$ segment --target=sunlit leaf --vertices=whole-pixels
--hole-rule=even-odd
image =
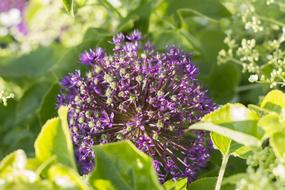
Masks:
[[[56,156],[57,161],[76,170],[76,167],[74,157],[73,148],[69,131],[67,121],[67,112],[68,112],[66,107],[61,107],[59,110],[59,118],[50,119],[46,123],[42,128],[41,132],[36,140],[35,145],[35,149],[36,157],[42,162],[54,156]]]
[[[276,156],[280,158],[284,158],[285,156],[285,148],[284,144],[285,140],[285,131],[281,132],[279,132],[274,134],[274,135],[271,136],[270,141],[270,145],[272,146],[274,153],[275,151]]]
[[[95,188],[98,179],[101,180],[109,180],[116,189],[121,190],[143,190],[148,189],[157,190],[161,190],[162,188],[159,183],[152,163],[152,159],[142,152],[137,149],[131,142],[127,141],[121,141],[123,142],[112,143],[104,145],[98,145],[94,147],[96,158],[96,167],[90,178],[90,182],[91,186]]]
[[[74,6],[73,8],[74,4],[73,6],[74,3],[73,0],[62,0],[63,3],[66,10],[72,15],[74,14],[73,12]]]
[[[186,177],[185,179],[177,180],[173,181],[175,180],[170,180],[165,182],[163,185],[164,189],[167,190],[187,190],[187,181],[188,181]]]
[[[285,116],[285,95],[282,91],[278,90],[272,90],[265,96],[261,103],[261,108],[265,108],[265,109],[279,113],[283,113]]]
[[[241,104],[228,104],[223,106],[215,111],[205,116],[200,123],[197,123],[189,127],[193,129],[206,130],[211,131],[211,136],[214,146],[220,150],[223,154],[234,153],[235,150],[240,150],[242,145],[249,146],[258,146],[261,144],[262,130],[257,126],[257,122],[259,118],[258,115]]]
[[[4,158],[0,163],[0,177],[4,177],[8,175],[10,174],[8,173],[12,173],[16,170],[21,170],[25,168],[27,162],[27,158],[25,152],[22,150],[18,150],[12,153],[11,153]]]
[[[49,179],[55,183],[58,188],[63,190],[65,189],[87,190],[88,188],[88,187],[81,179],[78,173],[77,173],[73,170],[63,165],[59,164],[54,164],[48,171],[48,175]]]

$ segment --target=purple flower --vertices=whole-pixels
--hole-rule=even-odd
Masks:
[[[121,33],[118,34],[113,37],[113,45],[114,43],[117,47],[118,46],[125,40],[125,36]]]
[[[131,140],[138,148],[152,157],[154,166],[162,183],[167,180],[187,177],[190,182],[194,179],[198,171],[205,166],[209,158],[209,140],[206,133],[201,131],[195,132],[189,138],[184,133],[185,127],[200,120],[204,115],[214,110],[215,106],[208,97],[206,91],[197,82],[198,68],[192,63],[190,55],[173,46],[167,48],[166,52],[157,52],[149,41],[144,45],[141,41],[141,32],[135,31],[126,37],[122,34],[117,35],[112,39],[115,46],[113,55],[108,55],[100,48],[83,53],[80,59],[82,63],[90,65],[90,70],[83,78],[78,71],[69,75],[62,80],[62,92],[58,97],[58,105],[70,105],[68,118],[78,165],[82,174],[88,174],[94,167],[94,154],[90,148],[96,144],[113,142],[125,139]]]
[[[89,51],[86,51],[80,55],[80,60],[82,64],[90,65],[94,63],[95,61],[99,61],[99,60],[104,58],[105,56],[105,51],[101,48],[97,48],[94,50],[90,49]]]
[[[136,30],[134,30],[128,37],[127,35],[127,39],[129,39],[131,41],[140,41],[142,37],[142,35],[140,31]]]

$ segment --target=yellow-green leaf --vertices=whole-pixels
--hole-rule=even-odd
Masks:
[[[55,183],[58,188],[63,190],[66,189],[83,190],[87,190],[88,188],[87,186],[80,177],[75,171],[61,164],[54,164],[48,171],[48,178]]]
[[[43,162],[49,159],[55,155],[57,161],[76,170],[76,164],[75,164],[73,148],[70,133],[68,128],[67,119],[67,115],[68,111],[67,107],[61,107],[59,110],[59,118],[55,118],[48,120],[44,126],[43,126],[41,131],[35,142],[35,151],[37,159]]]
[[[267,94],[261,103],[261,108],[265,108],[265,109],[279,113],[281,113],[285,114],[285,95],[282,91],[278,90],[272,90]]]
[[[74,4],[73,0],[62,0],[63,3],[66,10],[72,15],[74,14],[73,12],[74,6],[73,8]]]

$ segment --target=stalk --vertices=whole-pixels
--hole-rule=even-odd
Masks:
[[[221,188],[223,177],[225,172],[229,157],[230,157],[230,154],[227,154],[223,155],[222,163],[220,168],[218,178],[216,183],[215,190],[220,190]]]

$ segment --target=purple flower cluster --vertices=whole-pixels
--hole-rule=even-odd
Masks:
[[[58,96],[58,105],[69,105],[69,123],[77,161],[82,174],[88,174],[94,167],[94,154],[91,147],[97,144],[113,142],[125,139],[131,140],[138,148],[152,157],[154,166],[161,182],[171,178],[188,178],[189,182],[193,180],[200,169],[205,166],[209,157],[208,139],[203,131],[194,132],[186,138],[183,130],[191,124],[200,120],[202,116],[214,110],[215,106],[208,97],[206,91],[202,89],[197,80],[198,68],[191,61],[191,57],[187,54],[174,46],[170,47],[164,52],[157,52],[150,42],[142,43],[142,37],[140,32],[135,30],[128,36],[117,34],[113,39],[114,48],[113,54],[109,55],[101,48],[84,52],[80,57],[82,63],[90,66],[90,71],[84,76],[78,71],[68,75],[61,81],[62,91]]]

